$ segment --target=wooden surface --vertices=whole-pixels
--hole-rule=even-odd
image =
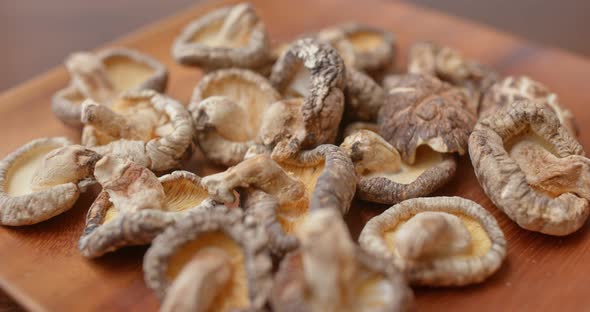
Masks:
[[[256,0],[254,4],[265,22],[275,43],[293,38],[298,34],[349,20],[365,22],[393,31],[401,44],[401,60],[405,58],[407,45],[416,40],[430,39],[457,47],[470,57],[474,57],[506,74],[527,74],[549,85],[575,114],[581,130],[580,141],[586,148],[590,147],[590,113],[587,106],[590,101],[587,79],[590,75],[590,62],[562,51],[534,46],[478,25],[402,3],[381,1],[329,0],[325,1],[303,0],[296,3]],[[76,245],[83,228],[85,213],[92,200],[91,194],[85,194],[69,212],[38,225],[18,228],[0,227],[0,286],[26,308],[36,311],[153,311],[157,309],[157,299],[144,285],[141,269],[141,258],[145,248],[127,248],[93,261],[86,260],[78,253]],[[446,309],[453,311],[499,311],[545,310],[578,311],[590,305],[588,277],[590,273],[590,238],[587,226],[569,237],[551,237],[522,230],[504,216],[485,196],[476,181],[467,157],[463,157],[455,179],[437,194],[459,195],[476,201],[492,212],[497,219],[508,240],[508,257],[500,270],[484,284],[461,288],[415,289],[418,311],[435,311]],[[37,137],[63,135],[78,141],[79,133],[64,126],[52,116],[50,109],[50,95],[66,84],[68,78],[64,68],[58,68],[0,96],[0,126],[2,142],[0,152],[2,157],[19,146]],[[198,70],[178,66],[170,59],[169,52],[173,38],[188,21],[219,4],[207,4],[187,11],[115,42],[115,44],[139,49],[160,59],[171,71],[169,94],[186,103],[201,74]],[[356,202],[347,220],[356,236],[366,220],[385,208]],[[193,167],[200,176],[209,173],[211,169],[202,163]]]

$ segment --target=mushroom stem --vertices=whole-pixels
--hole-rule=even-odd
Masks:
[[[221,136],[230,140],[240,142],[249,140],[255,136],[255,130],[250,127],[250,123],[247,119],[248,115],[244,109],[234,101],[228,97],[224,96],[211,96],[200,102],[197,109],[195,127],[198,131],[203,131],[209,128],[214,127]]]
[[[530,184],[557,196],[567,192],[574,193],[590,201],[590,159],[577,155],[571,155],[560,159],[538,144],[524,140],[515,144],[510,151],[510,155],[518,164],[525,174],[526,180]]]
[[[121,138],[131,140],[146,140],[146,131],[142,131],[144,127],[137,127],[132,120],[127,118],[124,116],[113,111],[108,107],[104,105],[101,105],[90,99],[88,99],[83,102],[82,106],[81,119],[84,124],[90,125],[102,132],[115,138]]]
[[[305,283],[313,297],[311,302],[314,307],[313,311],[346,311],[349,307],[348,303],[355,298],[354,291],[357,268],[354,244],[340,214],[335,209],[321,209],[311,213],[296,232],[301,244]]]
[[[375,172],[384,172],[395,173],[400,171],[402,163],[401,157],[397,150],[375,132],[361,129],[346,137],[341,147],[351,158],[355,165],[355,168],[358,174],[363,175]]]
[[[296,201],[305,195],[305,189],[303,183],[291,177],[274,161],[268,155],[262,154],[245,160],[235,166],[230,168],[224,172],[208,176],[202,179],[203,184],[214,199],[227,203],[236,201],[232,190],[239,187],[253,187],[260,190],[277,197],[279,204]]]
[[[66,60],[65,64],[72,78],[72,82],[76,87],[86,98],[90,98],[102,103],[108,103],[115,97],[116,91],[114,86],[102,61],[96,56],[90,53],[84,52],[79,52],[71,55]]]
[[[226,252],[218,248],[207,248],[197,253],[184,267],[173,282],[168,290],[160,311],[165,312],[202,312],[209,311],[212,304],[215,298],[226,286],[229,282],[232,276],[232,269],[229,256]]]
[[[255,20],[252,8],[249,4],[245,3],[240,3],[242,4],[235,5],[227,16],[218,34],[220,41],[228,41],[235,37],[239,32],[250,28],[249,25],[253,23]]]
[[[94,174],[97,181],[102,185],[103,189],[109,194],[110,200],[117,209],[124,211],[134,211],[142,209],[161,209],[164,201],[165,195],[163,187],[155,174],[146,168],[130,161],[109,156],[105,156],[96,163]]]

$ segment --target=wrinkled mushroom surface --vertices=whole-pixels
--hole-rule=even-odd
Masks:
[[[290,146],[291,152],[295,153],[298,149],[311,149],[318,145],[326,143],[332,143],[336,138],[344,107],[345,69],[343,61],[335,50],[327,44],[321,43],[310,38],[296,40],[281,56],[273,67],[270,80],[274,87],[284,96],[289,99],[300,99],[302,116],[305,131],[303,136],[291,136],[279,144],[283,146]]]
[[[173,99],[149,90],[133,92],[127,93],[115,100],[110,108],[96,103],[90,100],[85,101],[82,112],[82,120],[85,125],[82,135],[82,144],[102,155],[110,155],[121,158],[126,158],[157,172],[163,171],[179,167],[181,162],[192,152],[192,142],[194,131],[192,120],[189,113],[182,104]]]
[[[499,75],[491,69],[473,60],[467,59],[458,51],[449,47],[440,45],[430,42],[420,42],[413,45],[410,49],[408,63],[408,73],[428,75],[435,76],[442,80],[450,83],[455,86],[466,88],[471,97],[472,105],[477,109],[482,96],[490,86],[499,80]]]
[[[396,205],[368,221],[360,234],[359,242],[363,248],[372,254],[392,262],[405,273],[411,284],[434,286],[457,286],[481,282],[498,270],[506,254],[506,242],[502,232],[493,216],[475,202],[458,197],[411,198]]]
[[[566,235],[579,229],[585,222],[590,212],[589,204],[590,162],[584,155],[583,148],[560,122],[555,113],[541,102],[534,102],[527,100],[519,100],[502,108],[492,115],[480,120],[476,126],[469,140],[470,155],[476,175],[484,191],[494,204],[522,227],[526,229],[552,235]]]
[[[250,70],[238,69],[226,69],[213,72],[205,76],[199,83],[195,89],[189,106],[197,131],[197,138],[200,148],[208,159],[216,163],[228,166],[237,164],[242,160],[248,149],[255,143],[264,119],[266,118],[264,113],[272,104],[280,99],[280,95],[265,78]]]
[[[78,145],[74,145],[64,137],[36,139],[19,148],[0,161],[0,224],[13,226],[35,224],[60,214],[72,207],[91,178],[94,164],[98,159],[97,154]]]
[[[83,233],[79,241],[79,248],[84,256],[93,258],[118,249],[125,246],[149,244],[159,233],[179,219],[185,218],[189,211],[212,211],[216,203],[209,196],[201,184],[201,179],[194,174],[186,171],[176,171],[158,178],[146,169],[128,161],[105,157],[96,166],[97,179],[102,184],[103,189],[89,209],[86,219],[86,225]]]
[[[301,248],[287,255],[283,260],[275,277],[271,299],[271,305],[274,311],[403,311],[410,309],[413,296],[403,277],[394,267],[383,260],[371,256],[354,244],[339,213],[333,210],[326,209],[312,212],[299,230],[298,235],[301,242]]]
[[[144,258],[144,275],[146,283],[164,302],[163,308],[188,306],[191,310],[179,309],[172,309],[168,311],[259,311],[266,303],[272,284],[272,263],[266,246],[267,242],[265,232],[251,220],[244,220],[241,210],[230,210],[200,213],[192,213],[169,228],[156,238]]]
[[[577,131],[574,118],[572,113],[561,105],[557,94],[550,92],[548,88],[539,82],[525,76],[520,76],[516,77],[510,76],[494,84],[487,90],[482,99],[481,105],[479,109],[480,119],[492,114],[499,109],[512,103],[518,100],[522,100],[526,99],[543,103],[555,113],[562,124],[569,130],[572,135],[576,135]]]
[[[214,199],[223,202],[231,202],[235,200],[232,190],[241,189],[241,204],[247,214],[251,215],[265,226],[268,233],[270,246],[274,252],[281,254],[296,247],[298,242],[293,233],[310,212],[319,209],[335,209],[345,214],[348,210],[355,191],[356,179],[351,161],[338,147],[331,145],[322,145],[312,150],[303,151],[288,159],[273,160],[267,155],[259,155],[248,159],[222,173],[205,177],[202,181]]]
[[[211,12],[190,23],[182,32],[173,44],[172,55],[182,65],[196,66],[210,70],[233,67],[255,69],[264,66],[270,57],[269,39],[264,25],[258,17],[250,4],[246,3],[241,3],[236,5],[224,7]]]
[[[386,95],[382,87],[371,78],[362,72],[352,69],[353,70],[348,69],[346,79],[345,99],[346,105],[345,112],[347,120],[375,121],[377,118],[379,110],[384,104]]]
[[[95,54],[90,52],[78,52],[70,55],[66,61],[66,66],[72,79],[70,85],[58,91],[52,98],[52,109],[55,115],[63,122],[68,125],[78,127],[82,126],[81,117],[81,104],[86,99],[91,99],[100,103],[107,105],[125,91],[151,89],[162,93],[166,88],[168,73],[164,65],[151,57],[134,50],[122,48],[114,48],[101,51]]]
[[[360,199],[385,204],[394,204],[406,199],[425,196],[431,193],[448,182],[454,176],[457,164],[454,155],[444,155],[425,148],[419,149],[415,162],[411,164],[404,162],[397,150],[376,133],[368,130],[359,130],[346,137],[341,145],[342,149],[351,157],[359,180],[357,188],[357,195]]]
[[[399,152],[403,160],[411,164],[415,162],[417,150],[422,146],[426,146],[436,152],[443,153],[458,153],[462,155],[466,152],[468,137],[476,121],[475,111],[469,107],[469,99],[465,92],[446,83],[434,77],[422,75],[406,75],[398,78],[398,82],[388,89],[388,100],[379,112],[378,121],[381,136]]]

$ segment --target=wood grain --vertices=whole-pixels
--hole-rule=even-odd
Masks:
[[[590,76],[590,62],[556,49],[538,47],[481,26],[403,3],[384,1],[329,0],[320,2],[311,0],[292,2],[253,0],[254,4],[265,22],[275,43],[292,39],[297,35],[341,22],[354,20],[371,24],[393,31],[398,37],[401,48],[399,60],[405,59],[406,49],[412,41],[430,39],[457,47],[470,57],[476,58],[506,74],[527,74],[549,85],[575,114],[581,130],[580,141],[586,147],[590,147],[590,115],[587,106],[590,101],[586,78]],[[74,208],[62,215],[37,225],[18,228],[0,227],[0,286],[28,310],[39,311],[156,311],[158,306],[156,298],[145,286],[142,279],[141,262],[145,248],[127,248],[93,261],[86,260],[77,252],[76,243],[82,231],[86,211],[93,199],[90,193],[82,196]],[[456,178],[437,194],[459,195],[476,201],[493,213],[508,239],[508,258],[499,272],[481,285],[459,288],[415,289],[418,311],[437,311],[444,308],[453,311],[495,311],[546,310],[577,311],[589,304],[587,276],[590,272],[590,242],[588,226],[567,237],[553,237],[521,230],[490,203],[478,185],[467,157],[463,158]],[[79,133],[64,126],[51,115],[50,96],[68,82],[64,68],[57,68],[27,83],[0,95],[0,127],[2,140],[0,157],[36,137],[64,135],[78,142]],[[168,66],[171,72],[169,94],[186,103],[201,74],[198,70],[180,67],[168,56],[172,40],[189,20],[221,4],[217,2],[196,7],[117,41],[111,44],[139,49],[158,58]],[[381,212],[385,207],[355,202],[351,213],[347,218],[355,236],[369,218]],[[198,159],[188,166],[201,176],[216,170]]]

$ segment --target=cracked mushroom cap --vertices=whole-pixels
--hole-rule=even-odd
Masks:
[[[480,119],[492,114],[499,109],[512,103],[518,100],[530,100],[540,102],[550,108],[557,116],[560,122],[569,130],[572,135],[576,135],[577,131],[573,114],[559,103],[559,99],[557,94],[550,92],[546,86],[526,76],[520,76],[516,77],[510,76],[492,85],[485,93],[482,99],[481,105],[479,109]]]
[[[428,195],[448,182],[454,176],[457,164],[454,156],[437,153],[429,149],[419,151],[414,164],[408,164],[403,161],[397,150],[384,140],[377,133],[367,130],[358,130],[345,138],[340,147],[349,155],[353,162],[359,180],[357,188],[357,197],[363,200],[385,204],[394,204],[404,200]]]
[[[388,70],[392,68],[395,60],[397,43],[393,34],[382,29],[357,23],[348,23],[337,26],[328,28],[321,31],[317,34],[317,38],[322,41],[330,43],[343,57],[348,69],[353,68],[366,73],[373,77],[378,77]]]
[[[80,127],[84,124],[80,121],[82,102],[86,99],[91,99],[102,104],[108,104],[122,93],[127,91],[151,89],[160,92],[165,92],[168,78],[168,71],[163,64],[149,56],[134,50],[123,48],[112,48],[95,53],[87,52],[78,52],[70,55],[66,61],[66,66],[71,78],[70,85],[56,92],[52,99],[52,109],[57,118],[69,126]]]
[[[144,258],[144,277],[147,284],[163,302],[161,311],[262,311],[272,287],[272,262],[266,246],[267,242],[265,232],[251,220],[244,218],[240,210],[228,210],[208,213],[192,213],[169,228],[156,238]]]
[[[10,154],[0,161],[0,224],[14,226],[35,224],[47,220],[68,210],[74,205],[80,194],[88,184],[91,177],[94,164],[98,159],[97,154],[78,145],[73,145],[68,139],[61,137],[42,138],[31,141]]]
[[[322,144],[335,142],[344,108],[345,69],[343,61],[336,51],[330,45],[319,42],[310,38],[304,38],[296,41],[282,54],[273,67],[270,79],[273,86],[288,99],[300,100],[305,132],[303,138],[291,138],[285,143],[300,147],[297,149],[310,149]]]
[[[131,162],[106,156],[96,164],[95,176],[103,187],[103,191],[97,197],[87,213],[85,229],[79,241],[79,249],[84,256],[94,258],[126,246],[149,244],[154,238],[166,228],[178,220],[186,217],[190,211],[212,211],[216,204],[209,196],[201,184],[201,178],[192,173],[185,171],[176,171],[158,178],[147,169]]]
[[[175,60],[183,65],[196,66],[210,70],[233,67],[255,69],[262,67],[267,63],[270,57],[270,49],[268,36],[264,24],[258,17],[251,5],[247,3],[241,3],[236,5],[223,7],[198,18],[186,27],[175,41],[172,48],[172,54]]]
[[[475,61],[466,58],[458,51],[447,46],[443,46],[430,42],[420,42],[415,44],[410,48],[408,64],[408,73],[415,74],[431,75],[436,77],[453,85],[466,88],[472,97],[473,101],[472,105],[477,109],[482,96],[490,86],[500,79],[498,73],[487,67]]]
[[[242,161],[247,151],[255,142],[265,117],[264,113],[272,104],[280,99],[280,95],[264,77],[252,71],[243,69],[224,69],[210,73],[203,78],[194,90],[189,109],[193,117],[197,134],[197,140],[201,149],[207,158],[215,163],[227,166],[234,165]]]
[[[522,228],[552,235],[567,235],[579,229],[585,222],[590,212],[589,204],[590,196],[590,162],[584,155],[583,148],[560,122],[555,113],[541,102],[533,102],[529,100],[519,100],[500,109],[494,114],[480,120],[476,126],[469,140],[469,147],[471,159],[478,181],[487,195],[497,207],[503,211]]]
[[[82,120],[85,125],[82,135],[82,144],[102,155],[111,155],[116,157],[129,159],[156,172],[164,171],[179,167],[181,163],[192,151],[192,141],[194,133],[194,128],[190,114],[181,103],[171,98],[150,90],[128,92],[113,102],[111,108],[96,103],[90,100],[85,101],[82,107]]]
[[[506,241],[502,232],[493,216],[477,203],[460,197],[431,197],[410,199],[397,204],[367,222],[359,237],[359,244],[371,254],[390,261],[403,271],[411,284],[433,286],[458,286],[482,282],[498,270],[506,254]]]
[[[467,143],[469,135],[476,121],[475,111],[471,111],[469,107],[469,98],[463,90],[454,87],[432,76],[418,75],[411,75],[400,76],[395,84],[388,90],[388,100],[379,112],[378,121],[381,136],[397,150],[405,162],[413,164],[416,157],[416,152],[420,146],[427,146],[438,153],[456,153],[463,155],[467,150]]]
[[[273,160],[265,154],[255,156],[221,173],[205,177],[203,183],[213,198],[221,202],[230,203],[236,200],[233,191],[237,189],[241,192],[241,206],[265,227],[269,236],[270,247],[276,254],[282,254],[297,247],[298,243],[293,233],[311,211],[322,209],[335,209],[343,214],[347,213],[355,191],[356,179],[351,161],[338,147],[331,145],[322,145],[312,150],[300,152],[289,159]]]
[[[287,255],[283,260],[275,277],[270,303],[274,311],[283,312],[342,311],[405,311],[411,309],[413,298],[412,292],[399,271],[386,261],[370,255],[354,244],[340,215],[333,210],[326,209],[313,212],[298,231],[298,236],[301,242],[301,248]]]

